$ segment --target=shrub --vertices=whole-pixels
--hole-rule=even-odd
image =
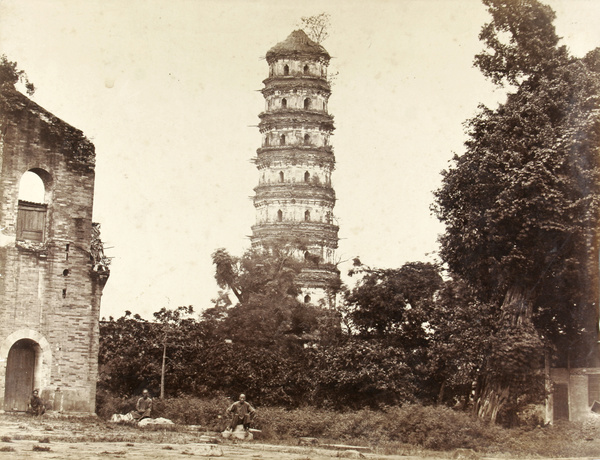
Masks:
[[[393,440],[437,450],[442,449],[469,448],[477,450],[490,444],[494,438],[495,428],[488,426],[464,413],[455,411],[443,406],[430,406],[408,405],[403,407],[388,408],[385,412],[386,416],[385,430],[391,440]]]
[[[126,414],[135,408],[139,396],[129,398],[117,397],[104,390],[98,390],[96,396],[96,414],[102,418],[109,419],[114,414]]]
[[[224,415],[226,408],[232,403],[229,399],[224,397],[206,398],[198,398],[187,396],[183,396],[178,398],[168,398],[163,400],[155,399],[153,405],[153,417],[164,417],[171,420],[176,423],[196,425],[200,425],[211,431],[219,431],[223,429],[222,424],[223,419],[218,416]]]
[[[223,419],[218,417],[223,415],[226,409],[232,402],[226,397],[198,398],[187,396],[182,396],[177,398],[153,399],[152,418],[164,417],[176,423],[190,425],[201,425],[210,430],[222,430]],[[107,393],[97,393],[97,413],[101,418],[108,419],[114,414],[126,414],[135,408],[139,396],[127,398],[114,397]]]
[[[488,426],[464,413],[458,412],[443,406],[434,406],[407,405],[402,407],[388,407],[380,411],[366,409],[350,412],[341,412],[312,408],[289,410],[278,408],[260,408],[256,423],[256,427],[262,430],[266,439],[283,440],[304,436],[367,443],[383,443],[396,442],[414,445],[429,449],[440,450],[459,448],[468,448],[480,450],[496,442],[501,435],[502,429],[492,426]]]
[[[263,439],[273,441],[288,441],[302,437],[317,437],[325,440],[344,441],[356,444],[399,445],[410,445],[432,450],[450,450],[458,448],[466,448],[482,451],[492,449],[509,439],[508,431],[495,426],[489,426],[465,413],[453,410],[444,406],[424,406],[414,404],[401,406],[387,406],[380,410],[366,409],[355,411],[338,411],[308,407],[296,409],[286,409],[279,407],[258,407],[253,426],[263,431]],[[224,411],[232,401],[225,397],[201,398],[182,396],[178,398],[154,399],[152,417],[165,417],[176,423],[200,425],[211,431],[222,431],[228,421]],[[103,395],[98,410],[100,416],[107,418],[115,412],[124,413],[134,408],[137,398],[116,398]]]

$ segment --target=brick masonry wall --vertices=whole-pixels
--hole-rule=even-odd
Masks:
[[[0,374],[0,410],[4,408],[6,370],[8,351],[16,341],[25,338],[37,342],[34,386],[40,390],[51,409],[67,412],[94,412],[99,335],[99,312],[102,284],[91,271],[90,249],[94,184],[94,148],[74,129],[22,96],[24,109],[0,116]],[[20,242],[15,239],[20,178],[32,169],[45,180],[47,210],[44,243]]]

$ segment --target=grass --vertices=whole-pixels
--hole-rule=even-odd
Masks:
[[[273,407],[259,407],[254,427],[263,431],[257,441],[287,445],[297,445],[299,437],[317,437],[320,444],[351,444],[371,447],[376,455],[433,455],[442,451],[450,453],[457,449],[470,449],[482,456],[519,457],[595,457],[600,451],[600,417],[590,419],[584,423],[559,423],[551,427],[523,427],[510,430],[484,424],[462,413],[443,407],[414,406],[390,407],[380,411],[366,410],[347,412],[339,412],[310,408],[291,410]],[[27,430],[16,429],[16,433],[4,432],[11,435],[0,438],[4,442],[23,439],[36,440],[42,443],[53,442],[98,442],[125,443],[128,447],[142,443],[168,444],[161,449],[173,450],[173,446],[199,442],[202,436],[213,433],[222,421],[216,414],[224,410],[213,401],[194,402],[189,399],[176,405],[180,416],[179,424],[164,427],[152,426],[141,428],[134,424],[109,422],[99,417],[70,417],[54,418],[46,416],[39,419],[18,415],[0,414],[0,425],[11,423],[15,428],[26,426]],[[202,429],[192,429],[182,424],[180,420],[207,420],[214,417],[211,425],[202,424]],[[186,407],[196,410],[204,407],[206,411],[191,415],[185,412]],[[173,411],[167,400],[162,402],[164,412]]]

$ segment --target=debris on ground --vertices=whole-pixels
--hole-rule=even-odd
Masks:
[[[168,419],[161,417],[159,417],[154,419],[150,418],[145,418],[139,421],[138,424],[139,426],[158,425],[175,425],[173,424],[175,423]]]
[[[236,439],[249,441],[254,439],[253,433],[250,430],[246,431],[243,427],[243,425],[238,425],[233,431],[229,429],[221,433],[224,439]]]

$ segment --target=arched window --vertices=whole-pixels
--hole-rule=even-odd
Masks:
[[[287,99],[285,98],[284,97],[281,101],[281,107],[283,108],[287,108]]]
[[[280,145],[285,145],[286,141],[286,138],[284,134],[283,133],[280,137]]]
[[[283,219],[283,212],[280,210],[278,210],[277,213],[277,218],[278,222],[281,222]]]
[[[265,146],[269,146],[269,136],[267,135],[265,136],[265,140],[264,144]]]
[[[284,76],[288,76],[289,74],[289,66],[286,64],[284,67]]]
[[[304,299],[304,303],[308,304],[309,303],[311,302],[311,298],[310,295],[305,295]]]
[[[17,240],[25,240],[43,242],[45,235],[45,227],[47,210],[46,197],[46,188],[45,184],[51,180],[49,174],[45,171],[36,169],[28,171],[22,176],[19,186],[19,195],[17,221]]]
[[[308,210],[306,210],[304,214],[304,220],[306,221],[310,221],[310,211]]]
[[[307,184],[310,180],[310,174],[307,170],[304,175],[304,180]]]
[[[285,172],[281,171],[279,173],[279,182],[284,182],[284,173]]]
[[[304,137],[304,145],[309,145],[310,143],[310,136],[309,134],[305,134]]]
[[[309,73],[309,67],[308,65],[304,65],[303,71],[304,75],[308,75]]]
[[[311,107],[311,102],[310,98],[306,98],[305,100],[304,98],[304,109],[310,109]]]
[[[19,200],[43,204],[45,201],[45,186],[41,177],[31,170],[22,175],[19,185]]]

